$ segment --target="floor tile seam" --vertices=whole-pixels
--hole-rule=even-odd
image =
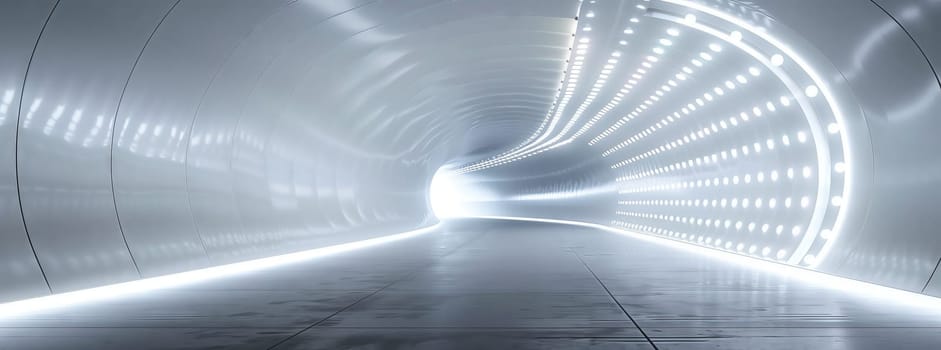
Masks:
[[[658,346],[654,343],[653,339],[649,336],[621,303],[611,292],[605,284],[584,260],[576,250],[572,249],[570,250],[596,280],[615,303],[628,318],[631,322],[655,350],[659,350]]]
[[[328,329],[494,329],[525,330],[562,330],[571,329],[575,330],[604,329],[621,329],[624,327],[606,326],[569,326],[547,327],[495,327],[473,326],[400,326],[396,327],[380,326],[329,326],[321,325],[314,328]],[[842,329],[875,329],[898,330],[941,330],[941,326],[935,327],[930,326],[914,327],[892,326],[836,326],[828,327],[806,326],[733,327],[727,326],[711,327],[689,326],[677,326],[665,327],[660,326],[656,327],[647,327],[648,330],[652,329],[657,330],[665,329],[674,330],[686,329],[709,330],[761,329],[810,329],[819,330]],[[18,326],[10,327],[0,326],[0,330],[54,329],[284,329],[293,325],[272,326],[145,326]]]

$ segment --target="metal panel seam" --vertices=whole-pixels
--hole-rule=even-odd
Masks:
[[[43,34],[55,11],[61,0],[57,0],[46,19],[38,35],[27,64],[20,92],[16,123],[14,149],[14,166],[16,182],[17,200],[19,207],[24,230],[32,252],[36,261],[48,290],[52,293],[52,289],[41,262],[38,257],[35,247],[29,234],[29,229],[26,221],[23,207],[22,196],[19,178],[19,154],[18,150],[19,130],[19,119],[22,114],[23,108],[24,93],[29,73],[29,69]]]
[[[938,84],[941,89],[941,76],[939,76],[938,72],[933,65],[930,59],[918,42],[902,23],[897,19],[888,11],[875,0],[870,0],[871,3],[877,7],[896,23],[917,48],[919,52],[924,58],[935,77]],[[935,267],[932,271],[920,292],[924,294],[941,264],[941,257],[940,256]]]
[[[160,27],[171,13],[182,0],[177,0],[170,7],[154,28],[142,47],[131,68],[126,81],[124,85],[115,110],[114,118],[111,127],[110,140],[109,171],[109,179],[111,187],[112,201],[114,207],[117,224],[132,262],[140,277],[144,277],[139,266],[129,245],[120,216],[115,192],[114,179],[114,138],[117,121],[123,100],[130,82],[133,76],[134,72],[146,49]],[[204,252],[206,251],[204,242],[200,239]]]

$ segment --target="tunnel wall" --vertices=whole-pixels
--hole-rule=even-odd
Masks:
[[[537,217],[598,223],[932,295],[941,295],[941,283],[935,275],[941,251],[935,203],[941,194],[939,167],[941,88],[936,70],[941,61],[937,38],[938,0],[738,1],[417,1],[36,1],[0,3],[0,226],[0,301],[45,295],[389,234],[433,224],[426,193],[437,167],[482,159],[488,166],[461,175],[460,184],[484,190],[463,203],[472,215]],[[781,39],[819,69],[820,90],[793,89],[784,79],[808,80],[808,73],[786,62],[779,68],[735,50],[732,41],[713,53],[703,24],[734,30],[708,12],[719,11]],[[747,208],[726,209],[719,199],[793,198],[799,204],[805,192],[809,208],[822,208],[820,219],[808,212]],[[637,73],[629,90],[648,94],[642,82],[677,73],[687,79],[671,93],[649,101],[624,97],[602,108]],[[642,72],[602,68],[603,64],[638,67],[670,26],[684,29],[668,53]],[[758,109],[767,120],[720,132],[718,117]],[[717,185],[738,175],[770,176],[773,168],[786,180],[769,187]],[[679,130],[720,134],[676,152],[657,143],[684,135]],[[789,91],[801,106],[764,107],[765,91]],[[727,162],[719,151],[743,144],[763,156]],[[818,91],[841,106],[845,116],[827,136],[833,106],[819,102]],[[718,62],[684,75],[690,58],[712,52]],[[801,128],[818,129],[807,145],[827,145],[831,154],[797,146]],[[679,122],[658,119],[697,102],[702,109]],[[742,87],[721,97],[685,87],[722,87],[724,82]],[[740,39],[770,55],[770,47],[748,31]],[[577,60],[579,38],[592,37],[585,61]],[[759,220],[782,225],[777,235],[763,235]],[[835,237],[817,228],[841,221]],[[850,154],[853,162],[839,166],[830,158]],[[581,81],[573,78],[573,62],[580,62]],[[516,148],[509,148],[535,129],[536,134]],[[742,70],[760,62],[754,78]],[[811,249],[830,254],[807,260]],[[689,225],[704,218],[717,226]],[[555,142],[554,147],[527,147],[542,142]],[[808,116],[806,110],[818,110],[820,121]],[[712,205],[693,206],[694,198]]]
[[[479,120],[495,121],[499,129],[532,128],[549,104],[570,42],[576,4],[571,1],[548,1],[537,7],[526,3],[426,1],[394,2],[354,1],[152,1],[92,0],[84,1],[16,1],[0,3],[0,173],[0,302],[63,292],[398,233],[434,224],[426,193],[433,172],[469,144],[498,148],[504,141]]]
[[[546,143],[545,147],[475,164],[479,167],[465,175],[470,182],[500,181],[502,204],[491,204],[505,215],[590,222],[630,230],[940,297],[936,271],[941,253],[940,219],[934,203],[941,194],[937,133],[941,128],[941,87],[935,68],[941,63],[936,36],[941,28],[931,19],[941,15],[941,1],[715,1],[633,1],[622,7],[602,3],[582,6],[595,12],[596,17],[580,19],[576,39],[590,38],[577,91],[586,94],[604,60],[592,62],[622,48],[661,58],[635,72],[636,84],[624,84],[634,72],[619,73],[625,62],[623,53],[610,74],[606,87],[595,89],[597,103],[577,105],[578,93],[565,114],[582,113],[582,121],[593,115],[604,116],[590,132],[568,145]],[[800,150],[801,144],[821,144],[820,139],[809,136],[806,142],[791,130],[809,130],[803,115],[764,92],[782,89],[763,78],[775,71],[733,48],[735,39],[759,50],[758,57],[770,58],[773,51],[747,32],[736,39],[728,34],[735,29],[702,9],[717,10],[782,40],[817,69],[847,119],[822,123],[824,137],[843,136],[843,141],[830,143],[831,153],[843,149],[848,159],[837,166],[836,154],[814,167],[812,160],[821,158]],[[603,158],[612,171],[599,173],[596,166],[583,169],[607,180],[608,195],[598,195],[598,184],[532,195],[532,188],[565,188],[566,181],[534,183],[554,152],[591,141],[592,150],[582,152],[581,159]],[[673,77],[673,89],[656,89],[665,94],[636,97],[630,108],[614,107],[616,89],[642,89],[644,79],[665,80]],[[814,206],[840,207],[842,219],[831,213],[823,216],[823,228],[843,219],[838,235],[828,231],[811,232],[806,223]],[[822,171],[831,171],[832,188],[844,187],[842,195],[800,197],[821,184]],[[811,95],[801,86],[793,95],[785,94],[791,104],[806,97],[812,107],[820,103],[817,90]],[[826,258],[815,260],[790,255],[807,244],[811,253],[822,243],[829,246],[817,251]],[[597,24],[607,14],[624,19],[612,29]],[[665,141],[685,138],[678,129],[685,129],[693,139],[657,148]],[[787,59],[780,66],[786,73],[800,72]],[[686,56],[709,68],[702,70],[678,58]],[[702,31],[717,27],[722,41]],[[670,28],[682,28],[675,38],[665,32]],[[723,50],[705,48],[711,42],[721,43]],[[749,76],[749,64],[761,67]],[[572,220],[572,213],[592,213]],[[654,47],[667,51],[656,54],[648,50]],[[664,45],[662,39],[673,40],[672,47]],[[654,85],[642,93],[649,94],[658,86]],[[817,239],[799,239],[816,233]],[[515,168],[514,178],[504,175]],[[699,52],[709,53],[710,63]],[[522,195],[533,200],[517,201]]]

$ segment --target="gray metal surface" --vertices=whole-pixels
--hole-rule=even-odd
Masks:
[[[775,273],[746,264],[737,264],[665,245],[594,229],[563,225],[496,221],[461,221],[449,223],[436,232],[392,243],[240,275],[65,308],[56,308],[13,319],[0,318],[0,349],[174,349],[178,348],[277,349],[545,349],[549,348],[652,349],[651,342],[661,349],[933,349],[941,339],[941,325],[936,308],[926,308],[868,294],[811,283],[791,275]]]
[[[918,48],[929,62],[936,76],[938,85],[941,86],[941,76],[938,76],[941,65],[941,42],[936,39],[937,33],[941,32],[941,25],[934,19],[941,15],[941,1],[934,0],[926,1],[876,1],[891,17],[897,25],[903,26],[906,34],[917,43]],[[921,217],[906,222],[902,227],[907,231],[921,231],[926,236],[932,237],[937,247],[938,234],[927,234],[934,229],[929,225],[938,222],[934,211],[921,203],[930,203],[932,195],[915,189],[924,186],[934,187],[939,173],[935,166],[930,166],[926,164],[937,164],[936,156],[933,152],[924,153],[934,145],[928,146],[918,142],[907,146],[918,148],[918,152],[899,151],[900,154],[906,154],[910,165],[903,167],[906,171],[893,173],[893,183],[906,182],[911,187],[911,192],[896,194],[903,196],[901,200],[910,202],[901,205],[911,209],[916,208]],[[928,81],[922,80],[919,84],[924,92],[910,97],[908,109],[903,105],[898,107],[898,118],[892,118],[902,123],[911,124],[915,128],[936,128],[936,125],[925,126],[929,123],[937,123],[935,116],[938,107],[937,94],[928,93],[934,90]],[[941,297],[941,278],[938,277],[936,264],[934,276],[925,286],[925,293]],[[885,242],[884,238],[869,249],[869,254],[883,254],[879,250],[879,245]],[[883,37],[882,31],[874,30],[870,37],[875,38]],[[891,27],[892,23],[886,20],[879,28]],[[875,264],[876,257],[869,258],[870,269]],[[900,249],[894,255],[907,255],[907,251]],[[886,223],[886,226],[897,225],[899,221]],[[919,116],[917,121],[910,116]],[[931,266],[928,260],[924,265]],[[900,218],[893,215],[894,220]],[[924,217],[932,217],[926,221]],[[940,257],[936,263],[941,263]]]
[[[2,68],[7,86],[22,85],[33,44],[38,46],[28,77],[19,125],[20,140],[12,142],[18,116],[10,114],[3,126],[3,151],[10,156],[3,194],[3,250],[12,272],[0,289],[2,301],[45,294],[39,264],[44,268],[54,293],[380,236],[431,224],[437,221],[427,206],[427,185],[438,166],[455,155],[472,154],[505,147],[523,130],[535,129],[552,99],[570,44],[578,2],[561,1],[483,2],[421,1],[399,2],[351,1],[75,1],[59,3],[37,45],[38,31],[50,9],[30,12],[18,1],[0,3],[0,12],[17,16],[1,44],[12,62]],[[17,171],[29,236],[22,229],[15,184]],[[39,259],[33,258],[26,237],[33,238]],[[8,111],[19,108],[17,87]]]
[[[23,104],[31,107],[20,117],[17,145],[17,166],[23,212],[33,245],[54,293],[140,278],[136,266],[124,240],[111,191],[111,173],[110,130],[122,91],[132,67],[146,40],[171,4],[168,0],[142,3],[98,1],[76,2],[66,1],[58,4],[42,34],[30,64],[23,94]]]
[[[53,5],[52,1],[31,1],[12,4],[0,4],[0,41],[4,49],[0,51],[0,95],[0,280],[5,281],[0,289],[0,300],[13,300],[50,293],[34,255],[26,232],[20,207],[17,183],[16,162],[17,119],[23,82],[33,48]]]

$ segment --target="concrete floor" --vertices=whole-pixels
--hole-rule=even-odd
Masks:
[[[554,224],[480,220],[467,220],[448,223],[437,232],[378,246],[228,278],[11,318],[0,317],[0,349],[188,349],[205,348],[228,349],[557,349],[941,349],[941,318],[936,309],[912,308],[794,280],[784,276],[600,230]]]

